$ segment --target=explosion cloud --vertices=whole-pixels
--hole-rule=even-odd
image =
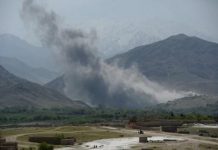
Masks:
[[[184,93],[180,92],[170,91],[161,86],[156,83],[149,80],[134,67],[127,69],[123,69],[115,65],[109,65],[96,55],[97,52],[95,46],[96,33],[93,31],[86,33],[80,30],[66,28],[62,26],[57,15],[53,12],[48,12],[42,7],[34,3],[33,0],[25,0],[22,7],[21,16],[25,23],[27,23],[34,28],[35,32],[38,36],[43,45],[49,47],[54,50],[56,54],[60,59],[64,67],[65,94],[74,99],[79,99],[93,105],[97,105],[101,104],[106,106],[117,107],[128,107],[132,108],[145,107],[143,106],[183,97]]]

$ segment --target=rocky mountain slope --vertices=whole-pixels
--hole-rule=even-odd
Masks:
[[[73,101],[56,91],[47,88],[38,84],[30,82],[26,80],[20,78],[10,73],[5,69],[1,66],[0,67],[0,108],[9,107],[32,107],[39,108],[68,107],[76,109],[87,108],[89,107],[85,104],[81,102],[77,101]]]
[[[107,60],[110,63],[115,63],[123,67],[127,68],[132,65],[136,65],[142,73],[150,79],[158,82],[162,84],[171,88],[182,90],[189,90],[204,94],[217,95],[218,91],[218,44],[200,39],[196,37],[192,37],[182,34],[172,36],[164,40],[147,45],[137,47],[127,52],[113,57]]]
[[[214,104],[218,102],[218,97],[209,96],[203,95],[199,96],[185,97],[184,98],[178,99],[172,101],[168,101],[164,106],[165,108],[169,110],[170,108],[170,110],[183,109],[190,109],[194,108],[207,107],[209,105],[210,105]]]
[[[51,50],[47,49],[48,48],[39,47],[35,46],[20,38],[16,36],[9,34],[4,34],[0,35],[0,56],[6,57],[15,58],[19,60],[32,67],[38,68],[42,67],[49,70],[56,71],[57,67],[55,67],[55,63]]]
[[[35,68],[30,66],[19,60],[15,58],[4,57],[0,56],[0,65],[1,65],[5,68],[10,72],[19,77],[22,78],[29,80],[29,81],[41,84],[44,84],[54,79],[58,76],[58,73],[54,71],[51,71],[41,67],[42,68]]]
[[[117,55],[105,61],[109,62],[107,63],[116,64],[122,67],[127,68],[133,65],[137,66],[141,72],[151,80],[155,81],[169,88],[174,89],[188,91],[193,91],[203,95],[209,95],[207,96],[198,96],[183,98],[177,101],[171,102],[168,109],[171,109],[171,106],[177,108],[182,108],[186,106],[195,107],[205,107],[206,105],[216,103],[218,90],[218,44],[210,42],[200,39],[196,37],[192,37],[182,34],[172,36],[164,40],[157,42],[148,45],[137,47],[125,53]],[[63,93],[64,86],[64,82],[63,77],[59,77],[49,83],[45,86],[54,89]]]

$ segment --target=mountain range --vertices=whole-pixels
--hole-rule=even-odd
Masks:
[[[11,73],[12,73],[17,76],[21,78],[23,78],[36,83],[43,84],[44,84],[54,79],[59,75],[57,72],[48,70],[49,69],[41,68],[43,67],[37,68],[33,67],[28,65],[25,63],[21,61],[16,58],[14,58],[4,57],[0,56],[0,65],[1,65],[5,68]]]
[[[122,67],[127,68],[133,65],[137,66],[140,71],[147,77],[151,80],[155,81],[167,87],[180,90],[189,91],[193,91],[200,94],[214,95],[218,95],[218,44],[201,39],[197,37],[193,37],[182,34],[177,34],[179,35],[172,36],[164,40],[147,45],[140,46],[130,50],[127,52],[113,57],[107,60],[109,63],[113,63],[117,64]]]
[[[24,79],[17,77],[14,75],[10,73],[4,68],[0,65],[0,108],[11,107],[21,107],[28,108],[26,107],[35,108],[58,108],[69,107],[75,109],[89,108],[87,107],[89,106],[79,101],[73,101],[65,96],[56,91],[47,88],[38,84],[30,82]]]
[[[130,50],[124,53],[116,55],[104,61],[110,64],[117,65],[123,68],[128,68],[132,66],[136,66],[140,72],[144,74],[147,78],[160,84],[169,89],[172,89],[180,91],[191,91],[197,93],[195,96],[178,99],[168,102],[162,106],[170,110],[175,109],[190,109],[197,107],[211,108],[210,106],[218,103],[218,44],[211,42],[192,36],[188,36],[184,34],[178,34],[157,42],[147,45],[143,45]],[[57,74],[50,72],[46,69],[42,69],[30,66],[24,62],[21,61],[16,58],[0,57],[0,83],[0,107],[26,106],[31,107],[42,107],[46,108],[55,107],[87,108],[88,106],[81,102],[73,101],[65,96],[64,87],[65,89],[64,75],[57,77]],[[49,79],[55,79],[42,86],[38,84],[30,82],[31,81],[40,83],[44,83]],[[2,38],[0,35],[0,44],[4,45],[0,48],[0,52],[5,46],[1,39],[9,39],[12,37]],[[16,42],[14,46],[16,48]]]
[[[55,65],[55,61],[52,53],[50,49],[42,47],[35,46],[20,38],[11,34],[1,34],[0,37],[0,56],[4,57],[15,58],[20,61],[21,61],[29,66],[33,67],[34,68],[44,68],[52,71],[56,71],[57,70],[57,66]]]
[[[191,91],[197,93],[196,95],[203,95],[199,97],[193,96],[192,98],[188,97],[180,99],[177,105],[177,100],[170,104],[177,106],[184,106],[189,100],[191,106],[196,107],[195,103],[200,99],[199,107],[204,107],[208,104],[215,103],[218,99],[217,97],[218,93],[218,44],[201,39],[197,37],[192,36],[188,36],[184,34],[179,34],[170,37],[161,41],[157,42],[147,45],[140,46],[130,50],[125,53],[120,54],[106,60],[110,64],[115,64],[121,67],[128,68],[134,65],[149,79],[158,83],[170,89],[186,91]],[[47,87],[58,91],[64,93],[64,85],[65,87],[63,76],[61,76],[50,82],[45,85]],[[201,101],[203,96],[203,102]],[[180,104],[184,102],[184,105]]]

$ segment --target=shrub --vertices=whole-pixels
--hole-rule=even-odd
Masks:
[[[42,143],[40,144],[38,149],[41,150],[53,150],[54,149],[52,145],[48,145],[47,143]]]

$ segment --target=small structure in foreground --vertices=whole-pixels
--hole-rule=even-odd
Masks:
[[[45,142],[49,144],[56,145],[74,145],[76,141],[76,138],[72,137],[65,138],[55,137],[43,137],[37,136],[35,137],[29,137],[29,141],[32,142],[41,143]]]
[[[148,137],[139,137],[139,143],[147,143],[148,141]]]
[[[143,130],[140,129],[138,132],[138,134],[144,134]]]
[[[73,144],[77,141],[73,138],[69,139],[62,139],[60,144],[63,145],[75,145]]]
[[[176,133],[177,131],[178,126],[161,126],[161,131],[168,132]]]
[[[6,139],[2,138],[0,138],[0,150],[18,150],[18,146],[17,142],[7,142]]]

